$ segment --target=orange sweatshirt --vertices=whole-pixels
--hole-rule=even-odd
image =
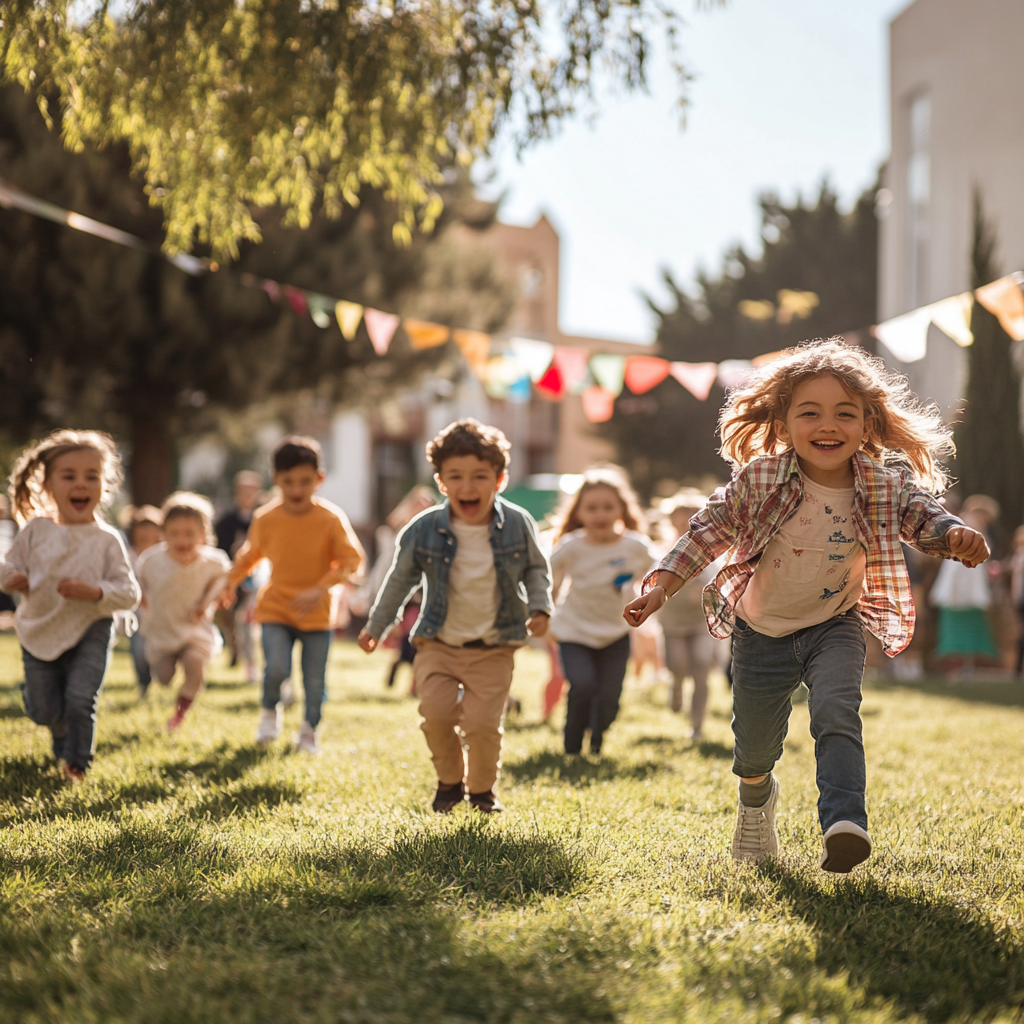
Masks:
[[[307,631],[330,629],[331,602],[327,589],[345,580],[358,569],[364,558],[363,550],[344,513],[334,505],[314,497],[312,509],[298,516],[284,511],[280,499],[274,499],[255,513],[246,541],[235,557],[229,583],[234,586],[241,582],[261,559],[268,558],[272,567],[270,581],[258,592],[255,619],[261,623],[282,623]],[[300,618],[290,604],[297,593],[318,585],[325,589],[324,596],[315,608]]]

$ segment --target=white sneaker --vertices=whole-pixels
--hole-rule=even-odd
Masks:
[[[316,730],[309,722],[303,722],[298,733],[296,741],[296,746],[298,750],[312,755],[320,755],[320,747]]]
[[[295,702],[294,687],[290,678],[283,681],[280,688],[280,699],[281,705],[285,708],[291,708]]]
[[[852,868],[866,860],[870,856],[872,845],[869,833],[861,827],[852,822],[844,820],[834,823],[823,835],[823,850],[820,866],[825,871],[836,873],[849,873]]]
[[[257,745],[264,747],[276,740],[280,733],[283,723],[283,712],[280,704],[273,709],[262,709],[261,716],[257,730],[256,737]]]
[[[775,825],[775,810],[779,795],[779,783],[773,776],[771,791],[768,799],[762,807],[751,808],[738,801],[738,816],[732,842],[732,856],[734,860],[758,862],[766,855],[777,855],[779,850],[778,836]]]

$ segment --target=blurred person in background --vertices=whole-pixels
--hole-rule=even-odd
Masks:
[[[1014,669],[1015,677],[1020,678],[1024,669],[1024,524],[1014,531],[1011,554],[1004,564],[1004,569],[1009,573],[1011,602],[1017,617],[1016,651]]]
[[[128,556],[133,573],[137,576],[140,557],[146,551],[162,541],[163,512],[152,505],[138,506],[126,506],[119,518],[126,539]],[[152,678],[152,673],[145,651],[145,643],[142,633],[142,622],[145,612],[141,605],[134,613],[136,620],[130,636],[130,648],[141,698],[146,695]]]
[[[9,500],[6,495],[0,494],[0,565],[3,562],[18,532],[17,522],[11,516]],[[13,596],[0,591],[0,628],[13,628],[14,623],[13,616],[16,606]]]

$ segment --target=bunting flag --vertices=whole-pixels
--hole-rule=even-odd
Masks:
[[[483,332],[456,328],[453,332],[453,338],[473,372],[480,378],[483,374],[483,369],[489,357],[491,344],[491,336]]]
[[[531,381],[528,375],[523,375],[513,382],[509,387],[507,393],[507,400],[515,404],[525,404],[529,402],[532,396],[531,387]]]
[[[423,350],[440,346],[448,340],[450,329],[446,326],[431,322],[412,319],[405,319],[402,323],[414,350]]]
[[[331,323],[331,314],[336,303],[332,298],[316,293],[307,293],[306,299],[308,308],[311,318],[316,325],[322,329],[328,328]]]
[[[624,385],[625,363],[625,356],[611,354],[599,353],[592,356],[589,361],[590,372],[601,389],[610,394],[615,398],[621,393]]]
[[[346,340],[353,341],[363,317],[364,307],[358,303],[341,300],[335,304],[335,316],[342,334]]]
[[[636,395],[641,395],[652,389],[666,379],[669,374],[670,369],[668,361],[659,357],[647,356],[631,356],[626,359],[625,372],[625,385]]]
[[[699,401],[706,401],[718,374],[718,365],[712,362],[694,363],[677,361],[670,363],[669,373]]]
[[[275,281],[268,279],[262,279],[259,284],[258,287],[265,292],[274,303],[278,303],[281,298],[281,289],[279,284]]]
[[[286,284],[283,288],[283,293],[296,315],[303,316],[307,313],[307,304],[306,293],[302,290]]]
[[[1018,271],[989,284],[976,289],[974,295],[982,306],[997,317],[1004,331],[1015,341],[1024,341],[1024,272]]]
[[[536,382],[544,376],[552,362],[555,347],[548,342],[518,337],[512,337],[509,342],[509,346],[512,352],[526,371],[532,381]]]
[[[583,348],[563,347],[557,347],[553,355],[553,363],[560,372],[565,392],[576,394],[582,392],[588,377],[588,364],[590,356],[589,350]]]
[[[400,319],[397,315],[386,313],[366,306],[364,313],[364,321],[372,344],[377,355],[384,356],[389,348]]]
[[[931,311],[931,322],[961,347],[967,347],[973,344],[974,338],[971,328],[971,317],[974,298],[972,293],[968,291],[927,306]]]
[[[753,364],[750,360],[732,359],[723,361],[718,364],[718,381],[725,390],[730,390],[742,386],[754,370]]]
[[[925,356],[927,349],[927,331],[932,319],[928,307],[922,307],[908,313],[892,318],[877,325],[874,330],[876,336],[898,361],[906,363],[919,361]]]
[[[585,389],[582,394],[583,411],[587,419],[593,423],[606,422],[612,418],[616,395],[595,384]]]
[[[551,365],[540,379],[534,382],[534,386],[538,393],[551,400],[559,401],[566,395],[567,389],[566,382],[560,367],[556,360]]]

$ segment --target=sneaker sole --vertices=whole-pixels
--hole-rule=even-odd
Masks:
[[[850,872],[852,868],[867,860],[871,852],[871,844],[862,837],[854,833],[841,832],[831,836],[825,844],[825,857],[821,865],[822,869],[828,872],[845,874]]]

